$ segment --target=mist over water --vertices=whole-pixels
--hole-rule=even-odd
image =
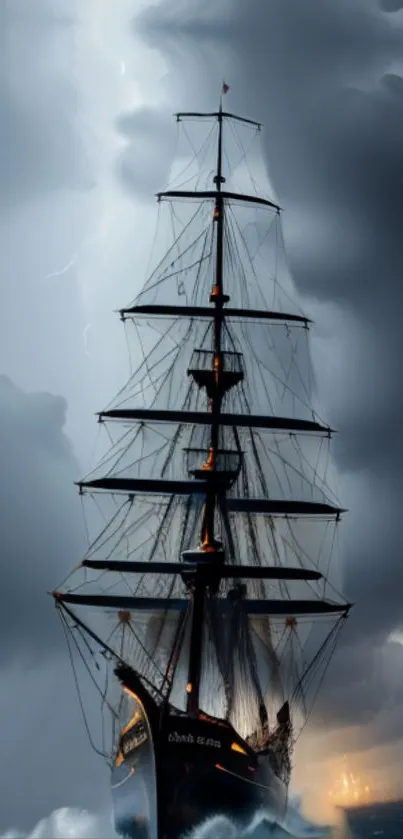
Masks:
[[[299,800],[290,803],[285,819],[280,823],[271,818],[269,812],[257,813],[249,826],[240,832],[228,818],[219,815],[200,825],[183,839],[326,839],[347,839],[346,835],[338,830],[316,825],[304,818],[301,812]],[[98,815],[63,807],[40,821],[31,832],[26,833],[14,828],[7,831],[1,835],[0,839],[117,839],[112,824],[111,815]]]
[[[13,828],[2,834],[0,839],[115,839],[116,837],[110,817],[104,816],[99,816],[70,808],[61,808],[39,821],[32,831],[26,832]]]

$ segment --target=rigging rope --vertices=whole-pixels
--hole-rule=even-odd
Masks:
[[[105,759],[109,760],[110,757],[97,748],[93,740],[85,711],[85,707],[82,699],[79,682],[76,671],[69,638],[69,631],[72,634],[64,616],[59,609],[62,625],[66,640],[70,662],[72,667],[73,675],[83,720],[87,735],[91,746],[94,752]],[[98,691],[102,694],[97,684],[84,661],[87,670]],[[78,647],[78,649],[81,656],[81,652]],[[75,641],[74,636],[73,639]]]

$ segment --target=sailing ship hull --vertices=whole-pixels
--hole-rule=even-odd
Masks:
[[[112,784],[116,832],[131,839],[176,839],[208,818],[218,814],[225,815],[240,826],[248,824],[256,810],[266,810],[277,819],[284,816],[287,798],[287,787],[276,775],[271,767],[269,755],[258,755],[241,739],[229,723],[200,715],[197,719],[172,711],[161,716],[157,713],[150,718],[142,706],[147,737],[141,742],[132,737],[132,747],[121,764],[113,770]]]

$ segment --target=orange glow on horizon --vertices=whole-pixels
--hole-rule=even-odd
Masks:
[[[293,789],[302,795],[304,815],[313,821],[330,824],[337,824],[343,829],[343,811],[352,807],[402,800],[403,796],[403,774],[401,769],[403,757],[403,739],[361,750],[358,746],[363,740],[363,733],[360,727],[325,731],[311,727],[297,742],[294,754],[294,770],[292,782]]]

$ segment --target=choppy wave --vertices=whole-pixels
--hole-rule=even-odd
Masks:
[[[295,798],[289,805],[287,812],[283,820],[279,821],[267,811],[257,813],[248,827],[241,832],[236,827],[229,819],[219,816],[208,820],[193,831],[186,839],[326,839],[336,836],[333,827],[315,824],[304,817],[301,811],[300,798]]]
[[[186,839],[323,839],[337,836],[341,839],[340,833],[334,833],[330,827],[317,825],[305,819],[302,814],[299,799],[295,799],[289,806],[284,820],[280,822],[274,820],[268,812],[257,813],[249,826],[240,833],[232,822],[225,817],[219,816],[209,819],[193,831]],[[117,839],[109,816],[100,816],[68,808],[61,808],[40,821],[31,832],[25,833],[14,828],[1,835],[0,839]]]

